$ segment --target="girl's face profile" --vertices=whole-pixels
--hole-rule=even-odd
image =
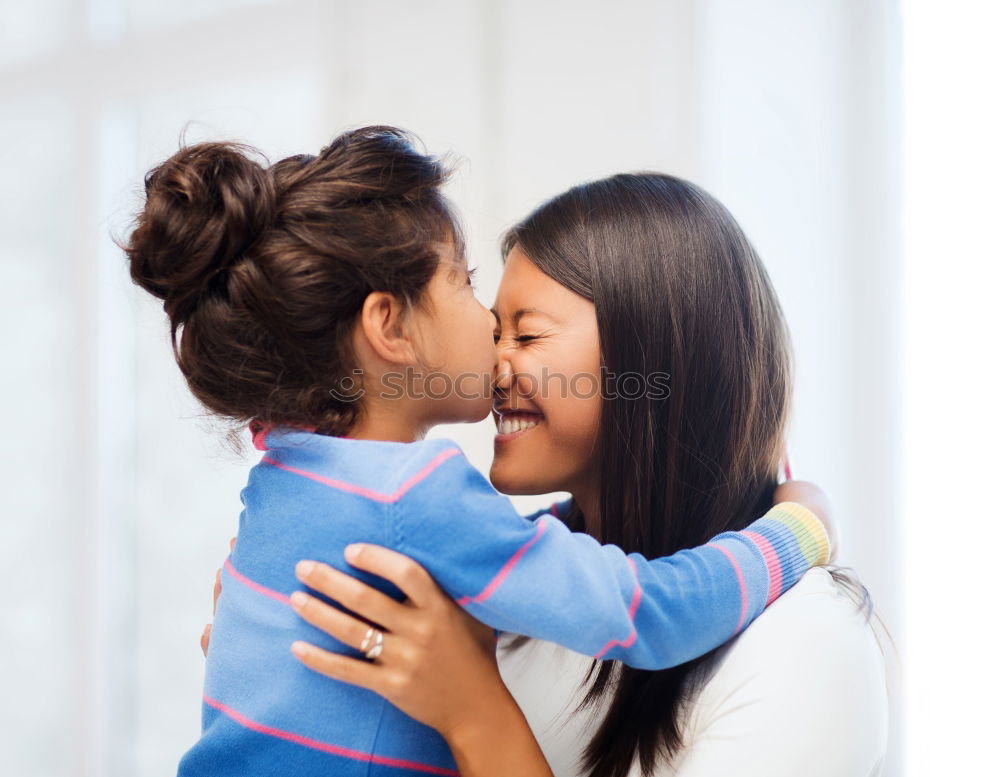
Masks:
[[[489,414],[492,396],[491,387],[496,365],[496,354],[492,342],[493,316],[475,297],[471,275],[464,256],[459,256],[454,245],[450,243],[442,253],[441,261],[425,292],[423,305],[417,314],[419,318],[418,349],[420,355],[419,378],[413,382],[413,388],[431,401],[431,423],[479,422]]]
[[[498,362],[497,395],[494,401],[494,416],[498,430],[490,479],[499,491],[514,494],[537,494],[560,490],[576,494],[594,489],[597,481],[596,444],[602,401],[600,387],[600,343],[594,304],[540,271],[517,245],[508,254],[494,308],[494,335]]]

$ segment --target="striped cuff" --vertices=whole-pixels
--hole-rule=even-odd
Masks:
[[[769,580],[767,601],[768,605],[800,579],[810,567],[828,563],[830,553],[829,538],[821,521],[807,508],[797,503],[785,502],[773,507],[762,517],[740,532],[754,543],[762,554],[767,567]]]

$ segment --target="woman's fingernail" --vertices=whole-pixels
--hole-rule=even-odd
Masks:
[[[295,641],[291,646],[291,652],[296,656],[301,658],[305,656],[308,651],[307,647],[304,642]]]
[[[301,577],[305,577],[311,574],[315,567],[314,561],[300,561],[296,567],[297,574]]]
[[[294,591],[290,597],[290,602],[292,606],[298,608],[303,606],[308,600],[308,596],[304,593],[300,591]]]
[[[358,557],[362,549],[362,545],[357,543],[353,543],[346,546],[344,551],[344,555],[346,559],[354,559]]]

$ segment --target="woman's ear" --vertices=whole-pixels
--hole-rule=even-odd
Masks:
[[[359,322],[360,334],[374,353],[382,360],[391,364],[413,364],[416,360],[415,350],[411,341],[405,307],[398,298],[387,292],[378,291],[369,293],[363,304]]]

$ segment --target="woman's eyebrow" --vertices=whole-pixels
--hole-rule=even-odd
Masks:
[[[552,316],[547,313],[546,312],[536,308],[520,308],[513,314],[512,319],[514,325],[516,326],[524,315],[540,315],[552,319]],[[500,316],[496,309],[491,309],[490,311],[496,319],[498,324],[500,323]]]

